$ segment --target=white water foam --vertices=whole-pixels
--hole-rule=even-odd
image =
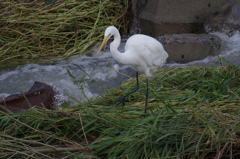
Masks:
[[[50,65],[28,64],[27,65],[18,67],[13,70],[9,71],[0,71],[0,99],[10,94],[14,94],[28,91],[31,87],[35,81],[43,82],[52,86],[56,93],[55,96],[57,107],[63,103],[76,104],[71,98],[73,98],[82,102],[86,101],[93,98],[97,98],[102,91],[109,88],[114,87],[120,84],[122,80],[129,78],[119,74],[118,71],[125,73],[127,73],[130,68],[125,66],[119,66],[115,60],[112,57],[109,52],[107,52],[99,56],[95,56],[90,57],[86,56],[79,57],[81,56],[71,58],[67,60],[60,61],[55,65]],[[69,71],[74,77],[68,74]],[[96,50],[92,53],[96,54]]]

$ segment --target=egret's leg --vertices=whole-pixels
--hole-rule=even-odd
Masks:
[[[148,98],[149,94],[148,83],[148,77],[146,77],[146,95],[145,104],[145,108],[144,113],[146,113],[148,105]]]
[[[138,72],[136,72],[136,88],[131,91],[125,95],[120,98],[115,102],[113,103],[117,103],[117,107],[121,102],[122,104],[122,110],[125,104],[125,98],[129,95],[139,90],[139,85]]]

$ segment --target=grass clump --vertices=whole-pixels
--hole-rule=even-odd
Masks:
[[[20,113],[8,113],[1,112],[0,115],[1,120],[0,135],[1,140],[0,147],[0,158],[53,158],[64,157],[68,158],[75,157],[85,157],[92,156],[92,151],[87,140],[87,138],[92,140],[97,137],[93,135],[97,133],[98,125],[95,125],[96,119],[92,118],[86,119],[86,115],[81,119],[81,111],[76,112],[72,111],[56,111],[52,112],[43,110],[32,109],[28,111],[24,111]],[[91,135],[83,136],[87,134],[93,134]],[[86,132],[83,130],[86,129]]]
[[[125,109],[118,108],[109,104],[130,90],[135,86],[135,79],[126,80],[120,87],[108,91],[102,99],[83,104],[79,102],[79,107],[69,107],[59,111],[50,111],[33,109],[15,114],[11,113],[7,114],[2,112],[0,115],[0,128],[1,132],[0,136],[3,142],[0,142],[0,156],[11,158],[18,157],[28,157],[33,156],[36,158],[46,157],[44,158],[64,157],[81,158],[146,158],[190,158],[238,158],[240,145],[240,129],[239,125],[240,121],[240,107],[239,100],[240,91],[238,88],[240,81],[240,67],[231,66],[217,68],[191,67],[174,68],[167,70],[157,70],[154,74],[149,83],[150,89],[150,97],[148,111],[145,115],[143,112],[144,108],[145,90],[144,84],[145,76],[140,76],[141,89],[127,98]],[[22,145],[20,148],[15,145]]]
[[[103,139],[97,140],[95,144],[97,152],[110,158],[225,158],[236,158],[240,155],[238,151],[240,146],[239,133],[240,93],[239,85],[240,83],[240,71],[239,67],[233,66],[213,68],[199,67],[188,68],[190,67],[175,68],[168,70],[160,70],[156,71],[150,83],[150,97],[148,115],[132,119],[128,121],[129,116],[135,116],[134,110],[143,111],[144,107],[145,87],[141,87],[140,91],[132,95],[128,99],[128,104],[121,113],[129,114],[126,117],[125,125],[119,128],[116,127],[106,130]],[[100,103],[110,103],[130,90],[134,87],[135,79],[128,81],[114,91],[108,92],[106,96]],[[141,79],[143,86],[145,79],[143,75]],[[118,135],[113,133],[117,128]]]
[[[128,4],[128,0],[124,0],[119,3],[119,2],[112,0],[83,0],[79,1],[75,0],[65,0],[51,1],[55,3],[50,5],[46,2],[38,0],[31,1],[25,0],[20,2],[16,1],[5,1],[0,3],[0,25],[1,29],[0,38],[0,63],[7,62],[11,60],[22,60],[28,58],[32,58],[48,56],[56,56],[67,57],[79,54],[87,54],[98,44],[98,40],[102,38],[104,29],[110,25],[114,25],[121,29],[123,32],[127,30],[128,23],[126,19],[126,12]]]

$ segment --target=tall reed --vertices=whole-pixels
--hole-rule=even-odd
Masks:
[[[126,18],[126,12],[128,4],[128,0],[122,0],[120,3],[113,0],[83,0],[79,1],[75,0],[59,0],[50,6],[42,1],[37,0],[31,1],[25,0],[20,2],[16,1],[5,1],[0,3],[0,25],[1,29],[0,38],[0,63],[11,60],[23,60],[29,58],[37,58],[47,56],[54,56],[67,57],[75,55],[82,55],[87,54],[92,51],[93,48],[97,46],[99,38],[102,38],[103,30],[110,25],[114,25],[121,29],[123,32],[127,30],[128,22]]]

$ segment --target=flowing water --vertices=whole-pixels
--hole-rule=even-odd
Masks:
[[[101,92],[110,88],[120,85],[122,81],[134,75],[135,73],[130,66],[126,66],[120,65],[114,60],[110,54],[109,50],[105,50],[107,52],[99,56],[96,55],[97,49],[93,52],[91,57],[85,56],[72,57],[71,59],[55,62],[52,64],[45,65],[35,64],[29,64],[22,66],[17,67],[13,69],[4,70],[0,71],[0,99],[1,99],[11,94],[19,93],[28,91],[35,81],[38,81],[46,83],[52,86],[56,92],[55,99],[58,105],[64,102],[72,104],[71,98],[74,98],[80,101],[85,101],[89,99],[98,97]],[[123,51],[122,46],[119,50]],[[123,39],[123,44],[125,43]]]
[[[74,57],[70,59],[56,62],[52,64],[43,65],[39,64],[29,64],[10,69],[0,71],[0,99],[12,94],[28,91],[35,81],[44,82],[52,86],[56,92],[55,98],[58,106],[64,102],[71,104],[74,104],[70,97],[72,97],[80,101],[85,101],[89,99],[99,97],[100,93],[112,87],[118,86],[124,80],[135,75],[135,71],[131,67],[118,64],[112,57],[108,49],[103,54],[98,56],[96,55],[97,49],[92,52],[92,57],[84,56]],[[223,33],[212,33],[219,36],[222,40],[222,47],[219,56],[213,57],[208,57],[202,60],[190,62],[185,64],[182,64],[171,62],[166,63],[163,68],[179,67],[188,66],[186,67],[197,66],[214,66],[219,60],[219,58],[223,58],[235,65],[240,65],[240,32],[238,31],[230,37]],[[125,44],[125,39],[120,47],[120,51],[123,51],[123,47]],[[223,65],[227,65],[226,61]]]

